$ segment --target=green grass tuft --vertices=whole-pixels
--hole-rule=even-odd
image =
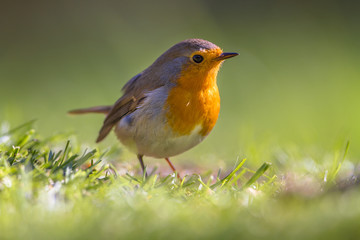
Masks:
[[[323,169],[327,164],[315,166],[318,171],[304,173],[303,169],[299,167],[280,172],[277,165],[265,162],[255,171],[245,167],[246,159],[241,160],[226,176],[221,177],[221,172],[187,175],[180,180],[174,173],[163,177],[155,167],[147,178],[132,171],[121,171],[121,166],[111,160],[117,158],[115,151],[87,150],[57,136],[42,140],[31,127],[32,121],[0,135],[0,227],[1,239],[117,239],[122,238],[171,239],[216,239],[220,238],[273,239],[325,239],[347,238],[360,233],[357,223],[360,218],[358,181],[345,181],[358,176],[342,171],[341,167],[350,163],[346,158],[349,147],[347,142],[342,159],[337,156],[328,169]],[[327,181],[322,173],[327,172]]]

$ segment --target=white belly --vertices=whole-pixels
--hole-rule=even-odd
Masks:
[[[172,131],[172,129],[167,125],[167,121],[163,107],[167,96],[165,88],[159,88],[147,94],[147,97],[144,102],[137,110],[121,119],[115,128],[115,132],[118,138],[124,145],[137,154],[159,158],[165,158],[177,155],[193,147],[199,143],[204,139],[204,136],[200,135],[201,127],[200,125],[194,128],[190,134],[184,136],[180,136]]]

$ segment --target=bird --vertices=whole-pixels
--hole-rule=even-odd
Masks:
[[[203,39],[187,39],[172,46],[159,57],[147,68],[129,80],[122,88],[123,94],[112,106],[99,106],[69,111],[70,114],[101,113],[106,115],[96,141],[97,143],[103,140],[113,128],[117,137],[122,144],[136,154],[144,174],[147,175],[143,157],[164,158],[174,173],[176,170],[169,158],[187,151],[203,141],[213,128],[218,118],[220,107],[220,97],[217,82],[217,74],[224,60],[237,56],[236,52],[225,52],[215,44]]]

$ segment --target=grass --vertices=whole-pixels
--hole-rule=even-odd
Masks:
[[[360,218],[360,194],[355,166],[345,157],[349,148],[348,142],[340,155],[336,154],[331,164],[318,165],[314,168],[322,171],[305,172],[301,167],[282,172],[273,164],[264,163],[257,170],[247,169],[245,159],[238,162],[230,172],[224,175],[221,171],[187,176],[181,180],[174,174],[162,176],[155,170],[146,178],[131,171],[122,174],[118,165],[111,159],[116,159],[117,151],[86,150],[58,135],[47,139],[41,139],[31,127],[32,121],[2,134],[0,140],[0,239],[104,239],[135,238],[158,239],[166,238],[179,239],[216,239],[223,238],[270,239],[355,239],[360,233],[358,226]],[[346,171],[341,170],[344,165],[348,166]]]

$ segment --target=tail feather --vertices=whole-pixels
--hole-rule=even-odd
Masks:
[[[81,109],[78,109],[72,110],[67,113],[71,114],[80,114],[93,113],[97,113],[108,114],[110,111],[112,107],[113,106],[97,106],[93,107]]]

